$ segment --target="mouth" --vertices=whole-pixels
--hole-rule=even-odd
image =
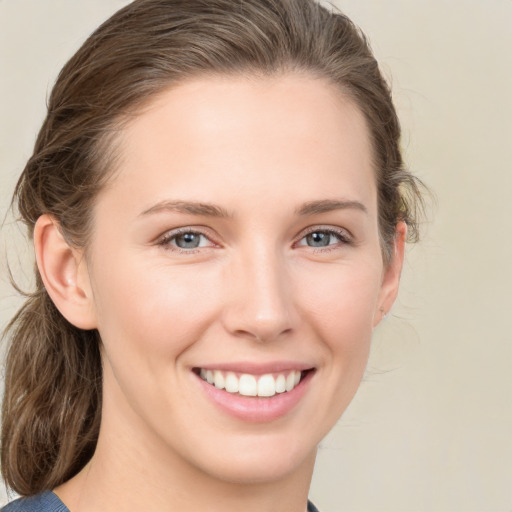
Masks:
[[[226,364],[221,369],[214,366],[193,368],[192,371],[206,398],[223,412],[239,420],[253,423],[272,422],[286,417],[304,401],[316,373],[316,368],[292,364],[277,362],[273,364],[262,366],[249,363],[238,363]],[[311,405],[311,399],[304,402]]]
[[[305,370],[294,369],[277,373],[267,373],[260,375],[215,369],[194,368],[193,370],[202,380],[218,390],[222,390],[230,394],[246,397],[252,397],[269,398],[277,395],[289,393],[295,389],[308,375],[314,371],[313,368]]]

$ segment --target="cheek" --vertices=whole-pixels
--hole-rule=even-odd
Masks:
[[[344,408],[348,403],[357,389],[367,364],[373,331],[373,322],[380,290],[381,270],[376,264],[342,266],[338,268],[325,269],[325,275],[317,271],[314,279],[310,277],[299,287],[309,292],[304,296],[302,316],[314,331],[314,336],[322,345],[328,379],[337,391],[332,397],[335,409]]]
[[[379,294],[382,271],[379,258],[365,258],[358,261],[347,261],[340,263],[327,264],[309,263],[294,269],[293,279],[294,283],[293,293],[301,321],[302,330],[297,340],[300,344],[304,339],[309,349],[313,349],[319,365],[318,382],[323,392],[315,396],[317,424],[313,435],[323,437],[341,417],[353,398],[359,386],[367,364],[373,329],[373,320]]]
[[[99,284],[95,300],[98,309],[99,329],[106,351],[112,353],[120,351],[124,362],[132,355],[140,361],[144,360],[151,365],[163,359],[174,359],[196,341],[207,327],[214,313],[218,286],[215,281],[215,274],[206,275],[185,267],[175,268],[163,265],[149,267],[136,261],[130,265],[126,263],[123,267],[96,277]]]
[[[377,305],[381,282],[381,268],[373,262],[363,262],[356,264],[348,264],[330,265],[323,268],[318,268],[313,272],[303,272],[296,290],[303,297],[304,313],[311,315],[317,328],[324,332],[325,338],[329,340],[336,339],[346,342],[348,346],[352,343],[357,344],[358,336],[372,332],[373,320]]]

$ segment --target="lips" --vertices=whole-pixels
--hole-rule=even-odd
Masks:
[[[245,396],[271,397],[277,394],[289,392],[293,390],[299,383],[303,374],[302,370],[291,370],[286,372],[272,373],[268,373],[261,375],[256,375],[248,373],[239,374],[231,371],[224,371],[217,369],[207,369],[201,368],[198,372],[199,376],[205,381],[219,389],[224,390],[229,393]]]
[[[305,365],[277,363],[263,366],[252,364],[226,364],[219,368],[214,366],[202,367],[194,367],[192,371],[206,398],[222,411],[240,420],[257,423],[273,421],[286,416],[300,404],[308,390],[316,372],[316,368]]]

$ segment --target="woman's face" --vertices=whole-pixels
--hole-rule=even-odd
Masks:
[[[325,81],[301,75],[288,75],[271,78],[208,77],[184,83],[162,94],[122,132],[119,172],[97,199],[88,268],[96,324],[103,340],[104,380],[103,427],[134,449],[226,481],[261,482],[283,477],[313,460],[317,444],[340,417],[356,391],[367,362],[372,331],[395,298],[401,262],[400,252],[389,267],[384,267],[379,242],[376,187],[367,128],[359,110]]]

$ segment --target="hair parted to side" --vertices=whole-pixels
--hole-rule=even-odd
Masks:
[[[32,237],[34,225],[40,215],[49,213],[58,221],[61,231],[72,246],[86,249],[93,222],[92,213],[95,197],[115,170],[115,140],[122,122],[132,116],[151,98],[170,86],[199,75],[252,73],[266,75],[297,71],[328,80],[354,101],[366,118],[371,138],[378,191],[379,220],[384,260],[390,259],[397,221],[406,221],[411,239],[417,239],[417,210],[421,207],[420,182],[404,169],[399,146],[400,127],[388,87],[364,36],[345,15],[327,10],[313,0],[135,0],[112,16],[92,34],[61,71],[49,99],[48,112],[37,139],[33,153],[16,186],[13,202]],[[22,496],[54,488],[75,475],[92,456],[97,441],[101,410],[101,378],[100,338],[98,332],[81,330],[68,323],[53,305],[36,270],[36,288],[6,329],[11,341],[6,363],[5,395],[2,410],[1,466],[6,484]]]

